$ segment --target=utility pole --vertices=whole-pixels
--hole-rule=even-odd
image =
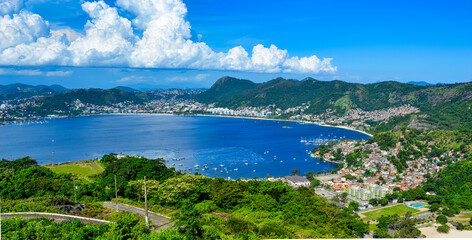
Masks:
[[[2,204],[1,200],[1,198],[0,201],[0,240],[2,239],[2,233],[1,235],[2,229],[1,225],[2,217],[1,204]]]
[[[117,193],[117,187],[116,174],[114,175],[115,185],[115,198],[116,212],[118,212],[118,208]]]
[[[52,152],[52,164],[54,167],[54,156],[55,152],[53,150]]]
[[[145,206],[145,221],[148,228],[149,228],[149,224],[148,211],[147,196],[146,181],[146,176],[144,176],[144,190]]]
[[[76,203],[77,201],[77,197],[76,190],[77,188],[75,182],[75,177],[73,178],[74,188],[74,197]]]

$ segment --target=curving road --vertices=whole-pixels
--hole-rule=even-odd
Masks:
[[[73,219],[77,219],[86,224],[88,223],[99,224],[110,223],[110,221],[98,219],[83,217],[71,215],[53,213],[37,212],[16,212],[14,213],[2,213],[1,215],[2,219],[15,217],[34,218],[38,218],[42,217],[46,218],[53,219],[60,222]]]
[[[150,225],[151,225],[159,229],[164,229],[172,226],[172,221],[171,223],[170,218],[160,214],[149,211],[148,210],[148,214],[150,221]],[[133,212],[134,213],[143,216],[145,216],[145,209],[140,208],[132,206],[126,204],[118,203],[118,210],[121,211]],[[109,202],[105,202],[101,204],[105,207],[115,209],[116,206],[115,203]]]

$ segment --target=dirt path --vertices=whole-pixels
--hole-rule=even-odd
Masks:
[[[172,223],[168,217],[149,211],[148,212],[149,218],[152,226],[154,226],[159,229],[164,229],[169,227],[172,226]],[[143,216],[145,216],[145,210],[141,208],[136,207],[125,204],[118,203],[118,210],[121,211],[133,212],[134,213]],[[109,202],[105,202],[101,204],[105,207],[115,209],[115,203]]]

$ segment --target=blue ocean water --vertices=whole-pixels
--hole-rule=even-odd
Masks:
[[[51,163],[53,150],[55,163],[89,159],[112,153],[136,154],[148,157],[162,157],[167,160],[167,165],[186,172],[197,172],[212,177],[246,178],[289,175],[292,169],[300,169],[303,175],[306,171],[334,170],[335,165],[311,158],[307,153],[317,145],[307,145],[300,140],[323,139],[367,139],[369,136],[359,132],[338,128],[292,122],[220,117],[147,115],[103,115],[85,117],[54,119],[42,124],[8,124],[0,127],[0,158],[13,159],[29,155],[41,164]]]

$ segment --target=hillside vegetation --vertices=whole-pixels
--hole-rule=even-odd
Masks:
[[[93,207],[80,214],[93,217],[100,216],[101,207],[94,207],[98,201],[110,201],[114,196],[114,177],[116,173],[118,189],[118,196],[139,202],[143,202],[143,177],[147,176],[148,203],[166,208],[180,209],[173,219],[176,227],[163,233],[151,233],[144,227],[143,220],[131,215],[121,214],[107,218],[118,223],[99,226],[85,226],[77,222],[58,224],[42,220],[30,220],[18,219],[8,220],[2,230],[4,236],[15,237],[34,236],[39,239],[60,239],[59,233],[69,229],[77,234],[75,239],[90,239],[101,238],[108,239],[112,236],[117,235],[112,239],[151,239],[168,239],[172,235],[176,239],[250,239],[273,238],[345,238],[362,237],[368,230],[368,225],[362,222],[357,216],[352,214],[352,208],[340,209],[314,193],[313,189],[302,187],[297,190],[281,182],[249,181],[230,181],[220,178],[214,179],[198,175],[181,174],[172,169],[166,168],[162,159],[150,159],[129,157],[118,159],[111,155],[106,155],[100,160],[106,170],[96,176],[94,183],[80,178],[76,180],[78,201]],[[73,181],[74,175],[55,173],[49,169],[38,165],[31,158],[23,158],[14,161],[2,160],[0,166],[0,197],[7,202],[4,211],[59,211],[52,206],[74,203]]]
[[[380,110],[407,104],[417,107],[422,111],[418,114],[422,121],[438,127],[450,129],[465,128],[472,128],[472,120],[472,83],[422,86],[391,81],[369,84],[349,83],[337,80],[333,81],[321,81],[310,79],[301,81],[279,78],[266,82],[257,84],[247,80],[242,80],[229,77],[220,78],[209,90],[195,96],[196,100],[205,103],[214,103],[221,107],[234,108],[248,106],[267,106],[274,105],[279,108],[284,109],[301,105],[309,102],[310,106],[306,113],[319,114],[323,113],[328,109],[334,109],[338,115],[344,114],[347,110],[359,108],[368,111]],[[406,119],[398,118],[398,122]],[[392,126],[396,125],[394,120]]]
[[[26,98],[34,96],[44,96],[56,94],[62,92],[67,91],[67,89],[59,85],[53,85],[49,86],[43,85],[39,85],[35,86],[18,83],[14,83],[16,84],[0,85],[0,100],[6,100]]]

